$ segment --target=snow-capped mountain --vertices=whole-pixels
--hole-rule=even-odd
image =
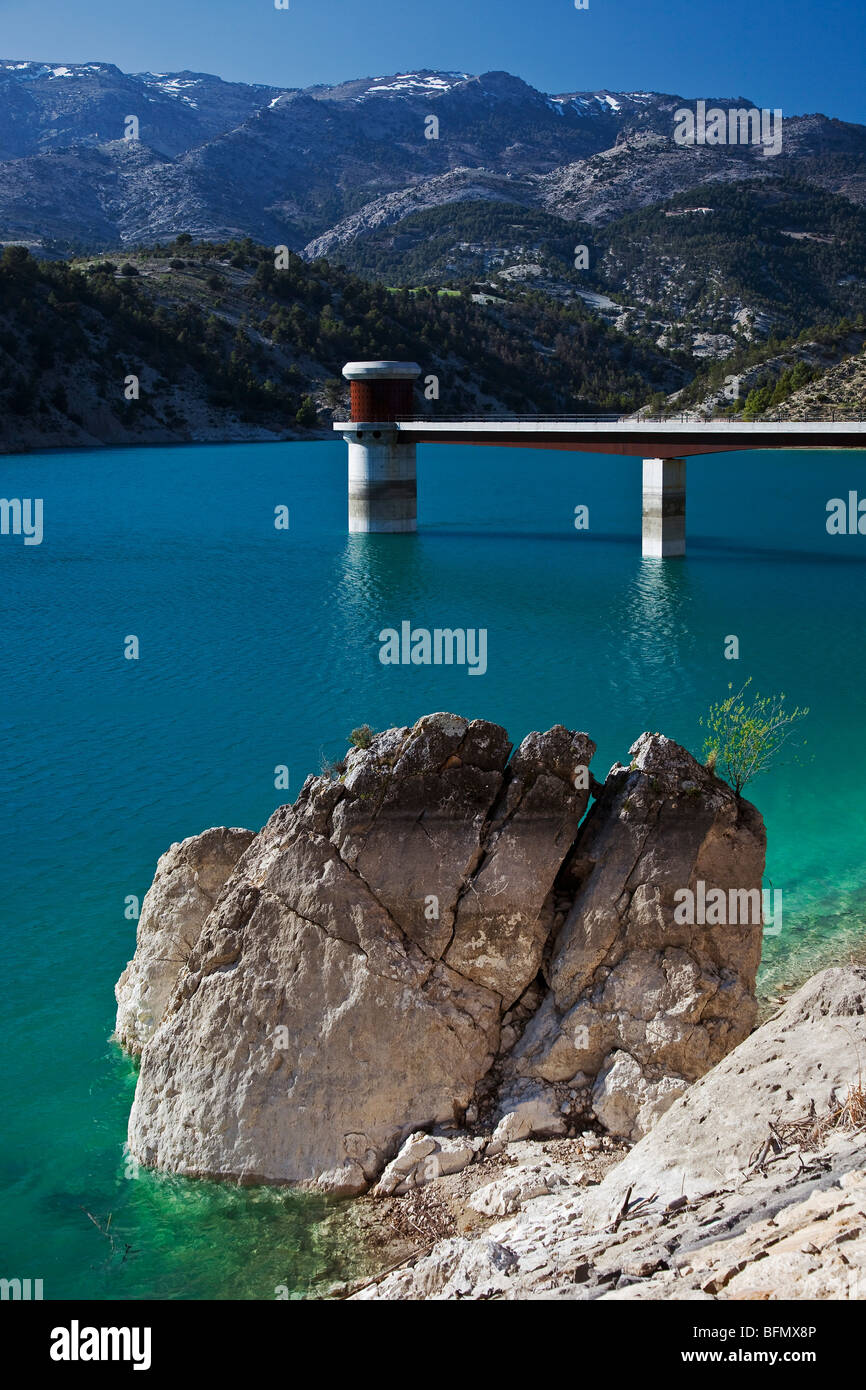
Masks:
[[[672,144],[674,112],[684,99],[670,94],[594,89],[547,95],[505,71],[478,75],[422,69],[300,90],[229,82],[193,71],[127,74],[113,64],[46,62],[12,58],[0,60],[0,241],[21,240],[50,247],[150,242],[186,231],[201,237],[245,235],[301,250],[309,244],[335,246],[362,228],[400,220],[401,209],[464,199],[469,185],[479,197],[534,206],[570,220],[601,221],[708,179],[775,176],[784,170],[866,202],[866,130],[817,116],[787,120],[784,158],[764,161],[747,149],[685,150]],[[136,117],[139,139],[127,139],[130,116]]]

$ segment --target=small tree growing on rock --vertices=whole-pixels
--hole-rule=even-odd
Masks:
[[[779,755],[792,736],[794,729],[809,713],[808,708],[786,709],[785,694],[762,696],[757,693],[747,697],[746,692],[752,681],[750,676],[738,692],[711,706],[708,714],[699,721],[707,733],[703,751],[706,765],[710,771],[725,776],[739,798],[747,784],[760,773],[777,763]],[[729,682],[728,689],[733,693],[733,685]]]

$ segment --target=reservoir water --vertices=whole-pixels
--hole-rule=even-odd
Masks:
[[[3,497],[44,499],[43,544],[0,536],[0,634],[3,678],[2,993],[2,1276],[42,1278],[46,1298],[273,1298],[279,1285],[297,1293],[346,1267],[340,1228],[320,1202],[292,1194],[129,1173],[122,1146],[136,1071],[111,1042],[115,980],[134,950],[135,922],[125,915],[126,899],[146,893],[158,857],[172,842],[217,824],[257,827],[327,759],[342,756],[352,727],[411,723],[424,712],[447,710],[503,723],[514,740],[558,722],[590,733],[600,747],[592,768],[600,779],[644,729],[658,729],[701,754],[700,715],[735,682],[809,707],[802,760],[778,767],[748,788],[768,824],[767,886],[784,891],[783,930],[766,941],[761,989],[771,992],[864,948],[866,600],[866,536],[827,535],[827,501],[866,487],[866,455],[838,452],[722,455],[688,462],[688,557],[678,562],[640,559],[640,461],[567,453],[429,446],[419,450],[419,532],[415,537],[347,536],[344,444],[210,446],[38,454],[0,458]],[[464,666],[384,666],[378,633],[406,621],[421,627],[486,629],[487,670],[473,677]],[[573,527],[579,505],[589,507],[589,531]],[[138,637],[139,660],[123,657],[128,637]],[[290,509],[289,530],[274,527],[279,506]],[[289,793],[274,788],[279,767],[288,768]],[[723,655],[731,635],[739,637],[739,661]]]

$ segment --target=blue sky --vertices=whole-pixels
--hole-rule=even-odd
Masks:
[[[289,0],[289,11],[277,11],[272,0],[146,0],[138,5],[118,0],[0,0],[0,57],[70,61],[111,60],[126,71],[194,69],[238,80],[300,86],[425,67],[473,72],[505,68],[548,92],[598,88],[673,91],[688,97],[745,96],[760,106],[781,107],[786,114],[816,111],[865,122],[866,7],[862,0],[786,0],[785,4],[751,0],[590,0],[587,11],[575,11],[574,0]]]

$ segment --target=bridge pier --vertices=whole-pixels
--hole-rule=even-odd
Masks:
[[[342,372],[351,383],[352,410],[349,420],[334,421],[334,428],[347,441],[349,456],[349,530],[355,532],[409,532],[417,530],[417,506],[415,449],[418,444],[468,445],[574,451],[643,459],[642,492],[642,552],[645,557],[672,558],[686,554],[686,458],[750,450],[813,449],[865,450],[866,419],[788,422],[697,419],[690,415],[663,418],[588,416],[472,416],[444,419],[415,412],[413,384],[422,371],[414,362],[349,362]],[[643,457],[654,449],[656,457]]]
[[[416,445],[401,437],[393,422],[413,415],[413,383],[422,370],[415,363],[359,362],[346,364],[342,375],[351,382],[351,429],[342,434],[348,445],[348,501],[350,533],[408,533],[417,530]]]
[[[417,528],[416,448],[414,444],[402,442],[396,429],[368,427],[343,434],[348,445],[349,533],[397,533],[414,532]]]
[[[650,458],[643,461],[642,553],[644,557],[669,558],[685,556],[686,551],[686,460],[682,458],[665,459]]]

